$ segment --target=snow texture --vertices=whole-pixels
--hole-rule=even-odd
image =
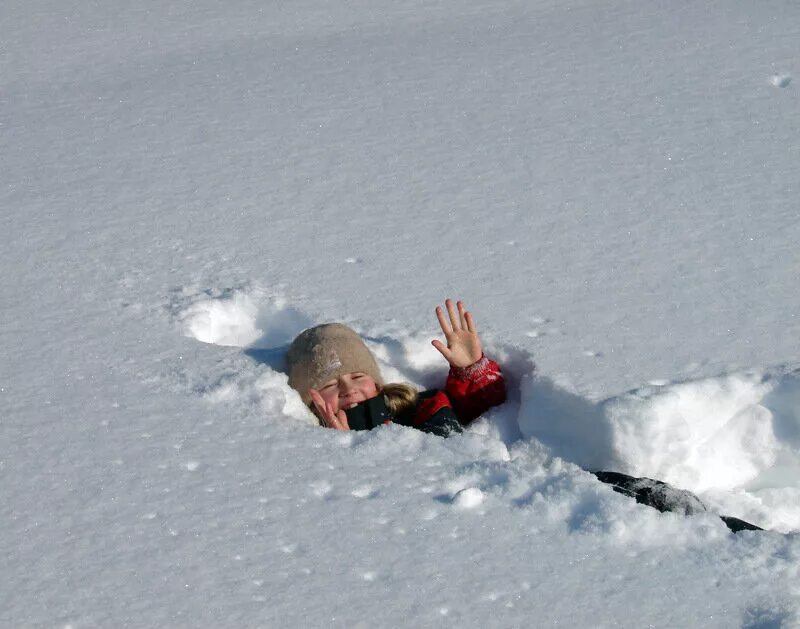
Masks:
[[[796,77],[800,48],[800,4],[779,0],[753,3],[510,2],[301,2],[266,5],[249,1],[6,2],[0,15],[0,262],[3,270],[0,381],[1,626],[367,626],[800,627],[800,236],[800,137]],[[282,361],[290,339],[311,324],[341,320],[362,333],[389,380],[441,387],[447,367],[429,341],[437,336],[433,307],[447,296],[463,298],[473,311],[488,354],[502,363],[511,399],[450,440],[391,424],[362,434],[323,430],[287,383]],[[638,505],[586,472],[597,468],[656,478],[696,493],[710,511],[682,517]],[[731,534],[714,512],[745,519],[770,530]]]

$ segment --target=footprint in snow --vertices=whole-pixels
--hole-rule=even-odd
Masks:
[[[320,498],[324,498],[332,491],[333,487],[329,482],[324,480],[322,481],[314,482],[309,485],[314,495]]]
[[[776,73],[770,77],[770,83],[775,87],[781,88],[785,88],[789,86],[792,79],[791,75],[783,73]]]
[[[377,495],[377,491],[376,491],[369,485],[363,485],[352,490],[351,494],[353,497],[361,499],[366,498],[373,498]]]

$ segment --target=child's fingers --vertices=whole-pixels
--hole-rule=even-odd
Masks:
[[[444,358],[450,362],[451,352],[441,341],[437,340],[433,340],[432,345],[442,354]]]
[[[333,411],[333,407],[329,407],[330,412],[329,421],[329,427],[333,429],[342,431],[346,430],[350,430],[346,415],[343,410]]]
[[[327,411],[330,424],[331,427],[338,430],[344,430],[347,425],[347,421],[344,412],[338,409],[338,404],[331,403],[327,407]],[[342,422],[342,417],[344,417],[344,422]]]
[[[446,299],[445,303],[450,319],[453,331],[457,331],[461,329],[460,320],[453,303],[451,299]]]
[[[443,311],[441,307],[437,306],[435,312],[441,328],[445,335],[452,333],[452,329],[446,319],[444,315]]]
[[[321,417],[324,426],[336,430],[350,430],[346,415],[343,410],[337,410],[333,404],[327,404],[316,389],[310,389],[309,392],[313,402]]]
[[[328,417],[327,407],[324,401],[319,393],[314,389],[310,389],[309,391],[312,401],[318,412],[322,421],[324,426],[328,426],[327,415]]]
[[[328,416],[327,422],[327,426],[332,429],[339,430],[341,429],[338,417],[334,414]]]
[[[467,326],[465,318],[465,309],[464,305],[462,301],[457,301],[457,307],[459,318],[460,325],[461,329],[467,329]]]
[[[475,324],[474,319],[470,312],[465,312],[464,317],[466,325],[467,330],[472,333],[477,334],[477,328]]]
[[[315,406],[320,413],[324,413],[324,402],[320,394],[315,389],[311,388],[309,391],[310,396]]]
[[[337,417],[339,425],[339,430],[350,430],[350,429],[346,414],[345,412],[340,410],[337,414]]]

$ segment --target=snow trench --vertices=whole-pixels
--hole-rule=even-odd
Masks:
[[[711,508],[783,532],[800,530],[800,369],[781,368],[744,370],[696,380],[652,383],[596,403],[534,369],[534,357],[523,348],[483,339],[487,353],[500,362],[509,385],[509,402],[490,411],[467,431],[494,441],[502,452],[497,459],[508,461],[523,450],[544,453],[549,459],[575,465],[586,470],[608,470],[660,479],[699,494]],[[184,335],[209,344],[241,348],[257,369],[235,373],[229,370],[194,389],[212,403],[244,402],[265,416],[315,424],[316,420],[288,385],[283,369],[284,352],[295,335],[318,322],[281,297],[254,290],[228,290],[189,297],[174,313]],[[421,388],[442,387],[447,367],[430,344],[431,331],[419,332],[347,321],[364,339],[379,361],[386,382],[410,382]],[[475,508],[485,499],[481,488],[458,485],[446,497],[457,508]]]

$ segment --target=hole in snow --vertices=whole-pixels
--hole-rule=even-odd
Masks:
[[[511,346],[494,345],[485,339],[486,352],[502,365],[508,383],[509,401],[476,421],[469,431],[492,438],[502,448],[522,439],[543,443],[552,454],[592,471],[601,469],[660,479],[696,493],[720,511],[778,530],[800,529],[800,370],[765,372],[750,371],[685,382],[654,380],[648,386],[596,403],[545,378],[533,378],[533,359],[527,351]],[[194,302],[180,316],[186,334],[203,342],[244,348],[247,355],[274,370],[252,378],[246,375],[222,381],[225,395],[206,395],[211,400],[254,400],[266,413],[296,417],[309,414],[282,375],[287,346],[298,333],[316,322],[281,298],[266,298],[255,293],[225,292],[223,297]],[[363,338],[377,358],[387,382],[411,382],[423,389],[444,387],[448,367],[432,346],[428,334],[395,329],[386,332],[373,328]],[[498,460],[508,460],[508,450],[495,453]]]

